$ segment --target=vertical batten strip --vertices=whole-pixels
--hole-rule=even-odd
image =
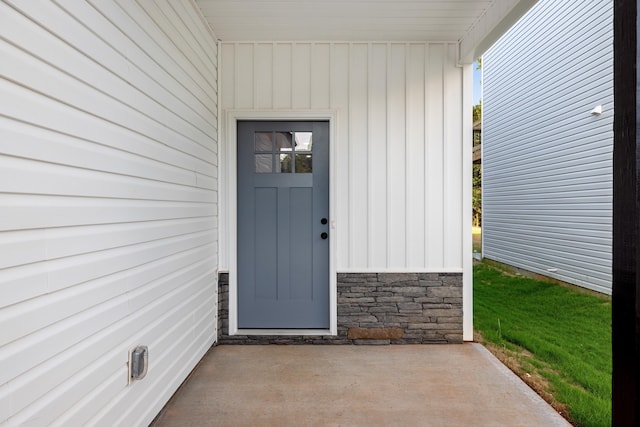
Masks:
[[[386,92],[385,90],[387,110],[386,111],[386,156],[386,195],[388,200],[391,188],[390,180],[391,170],[391,160],[390,151],[391,153],[390,123],[391,119],[390,114],[391,109],[389,108],[390,100],[389,92],[391,87],[390,82],[391,69],[392,47],[391,43],[387,43],[386,58]],[[390,227],[390,204],[386,202],[386,229],[387,235],[389,238],[391,234]],[[388,237],[386,248],[386,263],[385,267],[389,269],[391,262],[391,255],[392,249]]]
[[[442,178],[440,182],[441,186],[441,204],[440,206],[443,229],[445,229],[448,222],[446,217],[447,209],[446,203],[447,197],[446,193],[447,183],[447,175],[446,164],[447,158],[446,151],[449,134],[447,126],[448,110],[449,104],[447,94],[447,72],[446,68],[447,62],[447,45],[443,43],[442,58],[442,108],[443,112],[440,126],[442,130],[441,153],[441,162]],[[446,236],[441,232],[439,236],[442,256],[440,264],[443,268],[446,262]]]
[[[367,234],[372,241],[375,231],[373,227],[374,222],[371,218],[374,212],[373,199],[373,192],[374,186],[372,182],[372,157],[369,155],[372,147],[372,138],[373,134],[372,127],[372,110],[371,106],[372,84],[373,79],[370,77],[367,82],[367,89],[368,93],[367,102],[367,132],[368,134],[367,143],[367,211],[369,216],[369,220],[367,226]],[[368,43],[367,46],[368,51],[367,66],[369,75],[373,69],[373,52],[372,43]],[[374,246],[370,241],[367,247],[367,261],[366,268],[372,268],[371,262],[374,257]]]
[[[271,46],[271,52],[272,56],[271,63],[271,87],[272,91],[271,96],[271,108],[275,110],[276,96],[276,46],[277,46],[274,42]]]
[[[368,231],[371,220],[368,209],[369,205],[370,196],[369,196],[371,184],[369,179],[370,167],[369,169],[370,159],[369,140],[371,136],[369,128],[369,102],[370,96],[369,89],[369,85],[371,70],[368,65],[371,54],[370,48],[370,44],[367,44],[365,50],[366,58],[364,63],[365,65],[364,71],[366,76],[366,83],[364,86],[366,99],[364,105],[367,110],[363,117],[366,122],[363,128],[366,132],[366,139],[364,140],[363,147],[366,151],[366,161],[364,164],[365,172],[364,177],[364,181],[367,188],[363,194],[365,195],[367,200],[362,206],[365,206],[364,213],[367,223],[363,228],[365,232],[365,243],[369,248],[371,235]],[[367,251],[362,251],[365,255],[365,265],[369,268],[371,259],[368,249]]]
[[[336,181],[338,193],[336,197],[337,232],[335,234],[337,241],[337,267],[341,269],[348,268],[349,264],[349,200],[348,185],[349,175],[348,166],[349,123],[348,76],[349,46],[343,43],[336,43],[331,45],[331,68],[330,72],[331,90],[331,108],[338,111],[338,117],[336,133],[337,138],[335,159]]]
[[[329,43],[328,66],[328,79],[329,83],[328,88],[329,93],[328,94],[328,104],[329,108],[334,108],[333,97],[333,90],[332,92],[333,84],[333,78],[332,74],[333,64],[334,42]]]
[[[346,190],[345,195],[347,203],[347,210],[345,218],[346,222],[345,236],[347,240],[347,261],[348,265],[353,265],[352,248],[354,243],[351,239],[352,219],[350,214],[349,203],[351,199],[350,176],[351,178],[352,171],[350,167],[352,159],[351,156],[350,148],[352,140],[351,139],[351,99],[350,95],[351,89],[351,83],[349,77],[351,73],[351,43],[346,44],[346,45],[346,92],[346,102],[345,109],[347,112],[348,120],[344,123],[346,139],[345,149],[344,151],[346,155],[345,161],[346,167],[346,175],[347,180],[344,187]]]
[[[233,73],[234,77],[233,106],[230,108],[238,108],[238,77],[237,79],[238,71],[238,59],[239,55],[238,48],[239,44],[234,42],[234,60]]]
[[[390,202],[394,208],[392,221],[395,225],[395,231],[391,234],[397,238],[392,244],[395,250],[396,258],[392,265],[393,268],[405,268],[407,263],[406,240],[407,242],[406,213],[407,206],[406,157],[407,135],[406,119],[407,113],[406,85],[407,81],[407,50],[405,44],[396,44],[397,49],[401,57],[399,61],[392,61],[398,65],[397,76],[398,80],[395,85],[396,95],[391,102],[396,102],[397,114],[394,121],[396,134],[392,134],[392,139],[390,143],[396,145],[392,153],[393,167],[390,176],[395,177],[394,182],[395,187],[391,195],[397,198]]]
[[[406,89],[407,121],[406,171],[407,200],[406,205],[407,263],[406,267],[414,269],[424,265],[424,240],[425,220],[424,201],[424,180],[425,166],[423,162],[425,146],[424,125],[424,68],[424,45],[413,43],[406,46],[409,51],[406,71],[407,79]]]
[[[385,268],[389,268],[389,244],[390,234],[388,222],[389,214],[388,205],[387,201],[389,196],[388,186],[389,172],[389,162],[388,164],[389,153],[389,85],[388,81],[389,77],[389,65],[390,45],[388,42],[385,46],[385,57],[386,61],[385,74],[385,90],[384,92],[385,106],[385,173],[384,177],[385,183],[385,193],[384,197],[385,213],[384,229],[385,235],[385,244],[384,248],[385,252],[385,261],[383,265]]]
[[[447,226],[451,223],[449,216],[453,213],[449,211],[449,201],[450,197],[448,192],[450,181],[450,171],[448,167],[450,160],[450,143],[452,136],[451,128],[452,110],[453,102],[450,91],[451,77],[449,44],[445,43],[443,50],[443,124],[442,162],[443,168],[442,176],[443,224],[443,229],[447,230]],[[447,263],[447,256],[449,244],[449,239],[447,234],[443,233],[442,238],[442,247],[443,255],[442,266],[445,267]]]
[[[269,43],[258,43],[254,45],[254,85],[255,89],[254,102],[254,108],[259,109],[271,109],[273,105],[273,61],[273,45]]]
[[[391,165],[389,172],[389,177],[391,184],[391,191],[388,195],[391,210],[390,221],[390,228],[392,256],[391,268],[402,269],[406,267],[406,181],[406,101],[406,44],[394,44],[392,48],[392,54],[391,97],[389,101],[389,106],[392,112],[391,121],[391,138],[388,143],[392,145],[390,153]]]
[[[405,250],[404,263],[403,267],[409,266],[410,246],[410,238],[408,232],[408,225],[410,222],[410,209],[411,205],[410,198],[410,189],[411,189],[409,176],[411,172],[409,167],[410,157],[410,128],[411,114],[409,106],[410,99],[409,86],[409,64],[411,59],[410,44],[404,44],[405,51],[404,70],[404,107],[405,112],[404,123],[405,128],[404,131],[404,166],[403,171],[405,196],[404,201],[404,212],[403,233],[405,237],[404,242]]]
[[[387,183],[386,152],[387,148],[386,121],[387,108],[386,97],[386,66],[387,44],[373,43],[370,46],[369,69],[368,132],[369,136],[368,141],[368,187],[369,207],[368,211],[369,221],[369,238],[368,243],[369,267],[374,268],[381,265],[387,267],[387,221],[386,217]]]
[[[430,203],[427,210],[426,221],[428,232],[428,260],[427,265],[434,267],[441,267],[443,256],[442,248],[443,240],[443,218],[444,214],[443,197],[443,186],[444,172],[442,155],[444,140],[444,116],[443,112],[445,91],[444,86],[444,63],[443,59],[444,45],[439,43],[430,45],[429,50],[429,77],[427,85],[429,92],[428,104],[429,112],[427,128],[428,134],[426,140],[427,144],[426,157],[429,178],[427,185],[427,197]]]
[[[356,249],[355,247],[357,239],[356,235],[357,231],[353,219],[355,215],[355,205],[357,204],[354,199],[354,195],[352,191],[352,186],[354,183],[354,168],[353,164],[354,160],[353,150],[355,145],[353,135],[354,119],[354,115],[352,110],[354,97],[352,91],[354,86],[352,82],[353,64],[353,56],[354,54],[353,43],[348,43],[348,64],[347,73],[348,91],[347,91],[349,119],[348,125],[348,145],[347,149],[348,155],[347,163],[348,167],[348,181],[346,185],[348,194],[347,198],[348,202],[348,222],[349,226],[347,231],[348,241],[349,265],[354,264]]]
[[[295,48],[297,45],[295,42],[290,44],[290,68],[289,91],[289,108],[295,108],[294,103],[294,94],[295,86],[294,88],[295,72]]]
[[[424,257],[423,261],[425,266],[429,265],[429,233],[427,225],[429,221],[429,214],[428,210],[429,206],[429,197],[428,186],[430,170],[428,166],[428,149],[430,141],[429,134],[429,128],[428,124],[429,120],[429,106],[427,101],[429,92],[428,85],[430,79],[429,68],[430,63],[429,59],[430,51],[430,44],[426,43],[424,47],[424,90],[423,94],[424,112],[424,151],[423,162],[425,171],[423,184],[424,186],[424,211],[425,215],[424,219],[425,225],[423,239]]]
[[[251,44],[252,48],[252,94],[253,94],[252,99],[252,108],[255,109],[257,108],[257,102],[258,94],[256,90],[258,85],[256,81],[258,77],[257,68],[258,68],[257,61],[257,43]]]
[[[451,170],[449,169],[450,155],[450,143],[452,136],[450,123],[452,118],[452,108],[453,100],[451,99],[450,88],[451,78],[449,45],[444,43],[443,58],[443,88],[444,92],[443,99],[443,141],[442,162],[443,166],[442,183],[443,205],[442,203],[443,213],[443,227],[446,231],[451,223],[449,216],[454,213],[449,212],[450,202],[450,196],[448,193],[450,182]],[[443,234],[442,245],[443,256],[442,265],[444,268],[448,263],[449,236]]]
[[[296,43],[293,48],[292,59],[292,76],[291,80],[292,86],[292,108],[308,110],[311,106],[311,48],[311,44],[307,43]]]
[[[364,219],[358,217],[359,203],[360,196],[363,189],[359,187],[360,193],[352,190],[358,187],[357,183],[360,177],[358,175],[358,160],[362,154],[361,151],[356,152],[359,144],[359,136],[356,131],[360,124],[358,123],[359,115],[358,106],[363,94],[357,93],[353,93],[359,89],[356,83],[356,78],[354,75],[357,71],[356,54],[356,47],[358,44],[349,43],[349,57],[348,80],[349,88],[348,92],[349,106],[349,123],[348,127],[349,141],[348,175],[349,203],[349,256],[350,262],[357,265],[359,253],[357,245],[361,243],[359,233],[360,222]]]
[[[314,59],[314,55],[316,51],[316,42],[311,42],[309,50],[309,90],[308,95],[309,103],[309,109],[312,109],[314,105],[314,98],[313,94],[314,78],[316,73],[314,73],[314,65],[313,61]]]

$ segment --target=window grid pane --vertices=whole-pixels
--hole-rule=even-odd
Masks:
[[[255,152],[273,152],[273,138],[272,132],[256,132],[254,140],[256,141],[254,146]]]
[[[312,132],[301,132],[280,131],[276,132],[255,132],[254,141],[255,173],[312,173]]]
[[[272,173],[273,169],[272,154],[255,154],[255,173]]]

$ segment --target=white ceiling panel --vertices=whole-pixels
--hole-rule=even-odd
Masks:
[[[473,43],[480,42],[484,34],[490,33],[498,23],[502,23],[504,16],[510,14],[509,23],[534,4],[536,0],[195,0],[218,38],[223,41],[428,41],[461,41],[469,34],[473,34]],[[489,26],[482,21],[490,21]]]

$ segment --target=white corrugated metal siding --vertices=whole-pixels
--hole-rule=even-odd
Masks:
[[[483,137],[483,249],[485,257],[605,293],[611,293],[612,168],[613,124],[613,29],[611,0],[564,1],[542,0],[484,56]],[[589,114],[596,105],[603,105],[603,115]]]
[[[260,110],[337,110],[336,173],[336,208],[337,268],[341,271],[460,271],[463,266],[462,234],[463,222],[463,68],[456,65],[457,43],[224,43],[220,47],[221,103],[223,111],[237,109]],[[225,268],[227,260],[223,251],[220,264]]]
[[[217,51],[215,38],[192,2],[153,1],[8,1],[0,4],[0,424],[17,425],[147,425],[214,341],[217,252]],[[127,351],[137,344],[149,345],[149,373],[145,379],[127,387]]]

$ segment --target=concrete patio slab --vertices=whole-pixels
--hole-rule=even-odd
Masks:
[[[219,426],[540,426],[570,426],[567,422],[515,375],[479,344],[468,343],[459,345],[315,346],[302,345],[220,346],[211,349],[191,376],[174,396],[152,425],[156,427]]]

